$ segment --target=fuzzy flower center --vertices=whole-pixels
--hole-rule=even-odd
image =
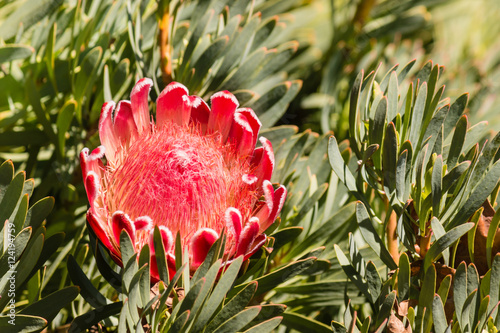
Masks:
[[[219,232],[223,226],[224,213],[228,207],[235,207],[248,212],[254,201],[252,196],[243,195],[245,186],[241,178],[250,171],[248,163],[237,159],[230,145],[222,145],[216,135],[206,136],[200,135],[196,129],[182,127],[171,123],[161,127],[153,129],[153,133],[141,136],[130,146],[116,166],[116,170],[106,169],[106,180],[108,184],[107,203],[111,211],[122,210],[133,219],[142,216],[149,216],[156,225],[165,225],[175,234],[179,230],[183,237],[188,237],[201,228],[207,227]]]

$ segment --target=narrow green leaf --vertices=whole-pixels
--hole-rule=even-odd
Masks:
[[[25,172],[19,172],[10,183],[3,195],[0,204],[0,220],[2,224],[11,216],[21,198],[25,181]]]
[[[283,315],[283,319],[282,324],[287,327],[298,331],[299,332],[304,332],[327,333],[332,333],[332,328],[324,324],[306,316],[302,315],[298,313],[290,312],[284,312]]]
[[[465,331],[472,331],[474,325],[475,327],[475,323],[470,321],[471,312],[472,310],[472,315],[475,311],[475,300],[477,296],[477,290],[473,290],[471,294],[469,294],[464,303],[463,309],[461,314],[457,313],[457,317],[461,315],[461,325],[463,325],[462,330]]]
[[[49,322],[51,322],[60,311],[63,308],[67,305],[77,297],[79,293],[79,288],[74,286],[70,286],[54,292],[51,294],[21,310],[19,313],[25,315],[38,316],[43,318]]]
[[[12,242],[3,242],[6,248],[2,250],[3,254],[0,259],[0,275],[1,277],[5,276],[10,269],[10,264],[14,264],[11,262],[14,258],[14,263],[18,261],[27,245],[30,239],[32,232],[32,228],[28,227],[20,231],[15,237]],[[11,229],[7,221],[5,228],[9,229],[3,231],[6,235],[10,229]],[[13,248],[8,247],[12,243]]]
[[[20,59],[24,59],[32,55],[34,51],[35,51],[33,47],[25,45],[8,44],[6,45],[0,46],[0,64]]]
[[[77,317],[73,321],[69,329],[69,332],[82,332],[90,328],[98,323],[102,320],[118,314],[121,310],[126,308],[122,302],[115,302],[95,309]]]
[[[276,86],[271,89],[264,94],[254,103],[251,106],[259,116],[264,128],[276,123],[285,113],[289,103],[293,100],[300,90],[302,86],[302,80],[294,80],[292,81],[287,81]]]
[[[358,73],[352,86],[350,98],[349,113],[349,134],[350,146],[354,151],[357,156],[359,156],[359,150],[358,143],[361,139],[359,133],[360,124],[359,105],[359,100],[361,89],[361,85],[363,81],[364,72],[363,70]]]
[[[437,295],[435,295],[433,301],[432,305],[433,315],[433,319],[435,332],[445,332],[448,325],[445,314],[443,304],[440,297]]]
[[[475,333],[476,332],[481,332],[483,326],[486,322],[487,317],[488,313],[487,310],[489,306],[490,298],[489,294],[482,299],[478,311],[478,321],[474,328]]]
[[[451,221],[446,225],[446,229],[448,230],[467,221],[470,216],[481,206],[494,189],[498,183],[500,179],[500,159],[491,167],[486,175],[479,184],[477,184],[472,193],[467,200],[461,207]]]
[[[295,261],[255,280],[258,284],[258,288],[256,294],[259,295],[273,289],[280,284],[300,274],[305,271],[309,268],[316,262],[317,258],[313,257],[307,258]]]
[[[375,326],[377,326],[383,323],[386,319],[390,317],[391,312],[394,306],[394,303],[396,299],[396,291],[394,290],[387,295],[381,305],[379,313],[378,313],[376,322]]]
[[[387,118],[389,122],[394,121],[392,120],[396,117],[398,105],[398,98],[399,94],[398,87],[399,86],[398,81],[398,77],[395,71],[393,71],[390,76],[389,84],[388,86],[387,99],[388,107]]]
[[[453,168],[457,163],[463,148],[468,127],[468,120],[467,115],[463,115],[457,123],[455,130],[449,149],[448,157],[447,162],[448,168]]]
[[[221,309],[210,323],[206,327],[205,331],[211,332],[215,329],[234,316],[243,310],[248,304],[252,298],[257,288],[257,282],[253,281],[244,286],[226,305]]]
[[[474,223],[465,223],[454,228],[450,230],[442,237],[432,244],[425,257],[424,262],[424,271],[426,271],[440,254],[471,229],[474,225]]]
[[[370,293],[372,296],[372,303],[375,304],[380,294],[382,286],[382,281],[380,276],[375,265],[372,261],[369,261],[366,266],[366,270],[365,279],[367,281],[367,285]]]
[[[337,175],[342,183],[345,184],[349,191],[356,192],[356,182],[354,177],[346,164],[345,164],[339,149],[337,141],[335,137],[331,136],[329,141],[328,148],[328,153],[330,164],[333,170]]]
[[[466,265],[463,261],[457,269],[455,273],[454,279],[453,290],[453,298],[455,306],[455,311],[457,315],[457,319],[462,329],[465,327],[462,318],[462,314],[465,302],[468,295],[467,292],[467,270]]]
[[[415,145],[418,152],[419,148],[419,144],[418,140],[420,135],[423,118],[424,114],[425,102],[427,95],[427,83],[425,82],[419,87],[418,94],[416,98],[414,108],[413,107],[411,122],[409,128],[409,136],[408,140],[414,145]]]
[[[391,197],[396,187],[396,169],[397,165],[398,143],[396,131],[394,124],[392,122],[387,125],[386,133],[385,134],[382,152],[383,185],[386,192],[387,197]]]
[[[441,203],[442,191],[442,184],[443,162],[442,157],[443,156],[439,155],[434,162],[434,164],[431,179],[431,192],[433,203],[432,202],[433,212],[433,216],[439,216]]]
[[[392,257],[380,238],[372,223],[369,215],[367,210],[363,203],[358,201],[356,205],[356,216],[360,231],[364,239],[370,246],[375,252],[390,269],[397,269],[397,266]]]
[[[470,167],[471,163],[470,161],[465,161],[457,165],[452,169],[443,177],[442,184],[442,193],[445,193],[449,191],[451,187],[459,181],[459,180],[465,173],[468,169]]]
[[[397,161],[396,168],[396,172],[395,183],[396,193],[397,197],[400,202],[405,202],[405,193],[407,192],[406,188],[408,185],[406,179],[407,162],[412,160],[408,158],[408,150],[404,150],[400,155]]]
[[[0,316],[0,330],[4,333],[17,333],[21,332],[26,333],[35,332],[39,332],[49,323],[45,319],[40,317],[27,315],[16,314],[14,322],[9,316]]]
[[[276,317],[271,319],[270,319],[258,324],[247,330],[243,333],[271,333],[281,322],[283,318],[284,317]]]
[[[55,201],[53,197],[46,197],[36,202],[33,206],[29,208],[24,226],[24,227],[31,226],[35,230],[42,225],[42,223],[52,210]]]
[[[491,268],[490,282],[489,293],[491,300],[488,310],[488,312],[492,311],[492,317],[496,319],[497,311],[497,305],[499,301],[500,297],[500,254],[496,254],[494,258]]]
[[[411,268],[408,256],[404,251],[400,257],[399,261],[398,278],[397,280],[398,284],[398,294],[399,292],[398,298],[400,302],[407,299],[410,288]]]
[[[197,319],[194,323],[193,330],[194,332],[201,331],[202,329],[218,308],[223,301],[226,295],[232,286],[236,278],[240,268],[243,262],[243,256],[240,256],[234,260],[229,267],[222,276],[205,304],[201,310],[201,312]]]
[[[257,316],[261,309],[261,306],[254,306],[246,309],[240,312],[228,320],[218,327],[212,332],[217,333],[229,333],[236,332],[248,324],[251,320]]]
[[[72,119],[76,109],[77,103],[73,100],[68,100],[63,106],[58,114],[56,124],[57,128],[59,149],[61,156],[64,156],[65,148],[66,134],[70,127]]]
[[[182,332],[188,321],[190,317],[191,311],[189,310],[185,310],[187,311],[180,313],[182,314],[178,316],[173,323],[170,329],[170,331],[175,332]]]
[[[452,276],[451,274],[450,274],[446,276],[441,282],[438,289],[437,294],[441,299],[442,304],[445,305],[447,301],[448,296],[451,284]]]
[[[80,293],[85,300],[91,305],[95,308],[99,308],[104,306],[108,303],[107,299],[103,296],[91,282],[82,270],[72,255],[69,255],[67,262],[68,270],[69,275],[73,283],[80,288]]]
[[[27,30],[32,27],[35,23],[48,16],[58,8],[63,2],[62,0],[43,0],[39,1],[26,1],[7,17],[0,27],[0,38],[6,40],[7,40],[15,36],[21,24],[25,30]]]
[[[446,118],[444,125],[444,133],[451,134],[453,129],[456,125],[465,110],[468,102],[469,94],[465,93],[456,99],[456,101],[451,105],[450,110]]]

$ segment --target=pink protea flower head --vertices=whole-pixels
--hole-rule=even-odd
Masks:
[[[131,93],[131,101],[108,102],[103,105],[99,125],[99,134],[102,145],[91,152],[85,147],[80,154],[84,182],[90,205],[87,215],[89,224],[116,262],[121,264],[120,233],[125,229],[138,252],[148,243],[152,253],[152,278],[158,279],[153,242],[154,227],[159,226],[170,271],[175,272],[174,236],[179,232],[184,247],[189,248],[191,272],[195,270],[204,260],[212,244],[218,239],[223,228],[228,232],[225,253],[226,261],[241,255],[247,258],[257,251],[267,239],[264,232],[276,219],[283,206],[286,195],[285,186],[274,187],[270,181],[274,166],[274,155],[271,143],[263,137],[259,139],[261,147],[255,148],[261,123],[250,108],[238,108],[238,100],[228,91],[218,92],[211,97],[211,109],[200,97],[188,95],[188,90],[181,84],[173,82],[162,91],[156,102],[156,123],[150,120],[148,97],[153,82],[146,78],[138,81]],[[101,161],[106,157],[106,165]]]

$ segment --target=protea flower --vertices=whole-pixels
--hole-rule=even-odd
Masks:
[[[195,270],[204,260],[210,247],[220,236],[222,229],[226,230],[227,241],[224,256],[228,261],[240,255],[248,258],[264,244],[266,239],[264,232],[276,219],[283,205],[286,195],[285,186],[274,187],[270,181],[274,166],[274,155],[271,143],[261,136],[261,147],[255,148],[261,123],[250,108],[238,108],[238,100],[228,91],[218,92],[211,97],[211,109],[200,97],[188,95],[188,90],[181,84],[173,82],[162,91],[156,102],[156,123],[151,118],[148,106],[148,96],[153,82],[147,78],[139,80],[131,92],[131,101],[108,102],[103,105],[99,123],[99,134],[102,145],[91,152],[85,147],[80,155],[85,186],[90,205],[87,217],[90,226],[118,264],[122,264],[120,249],[120,233],[125,229],[138,252],[148,243],[152,253],[152,277],[158,279],[153,241],[154,226],[159,226],[170,272],[175,272],[174,235],[180,233],[183,247],[188,247],[191,271]],[[106,165],[101,159],[105,156]]]

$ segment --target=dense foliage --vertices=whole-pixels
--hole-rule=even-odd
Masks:
[[[456,23],[472,9],[460,1],[394,0],[183,0],[105,0],[101,1],[67,0],[0,1],[0,332],[78,331],[163,332],[376,332],[463,332],[498,331],[500,291],[500,241],[497,236],[500,218],[497,208],[500,173],[500,136],[488,132],[497,128],[498,77],[500,66],[497,35],[500,30],[496,16],[500,8],[495,0],[479,0],[471,14],[481,18],[472,23],[489,29],[483,35]],[[153,78],[152,102],[169,82],[178,81],[206,100],[217,91],[230,90],[244,107],[252,108],[262,121],[261,134],[272,142],[276,159],[272,182],[285,185],[289,194],[277,222],[267,230],[267,243],[248,260],[237,259],[228,266],[223,261],[224,236],[212,246],[206,260],[195,272],[189,272],[189,261],[177,236],[175,247],[176,276],[170,276],[165,260],[156,262],[162,282],[150,285],[150,252],[162,252],[160,231],[155,231],[155,250],[146,246],[137,254],[128,235],[122,231],[120,239],[123,267],[117,266],[86,222],[87,201],[78,156],[83,147],[96,148],[99,144],[98,123],[103,102],[127,99],[135,83],[142,77]],[[427,59],[437,59],[447,66],[447,70]]]

